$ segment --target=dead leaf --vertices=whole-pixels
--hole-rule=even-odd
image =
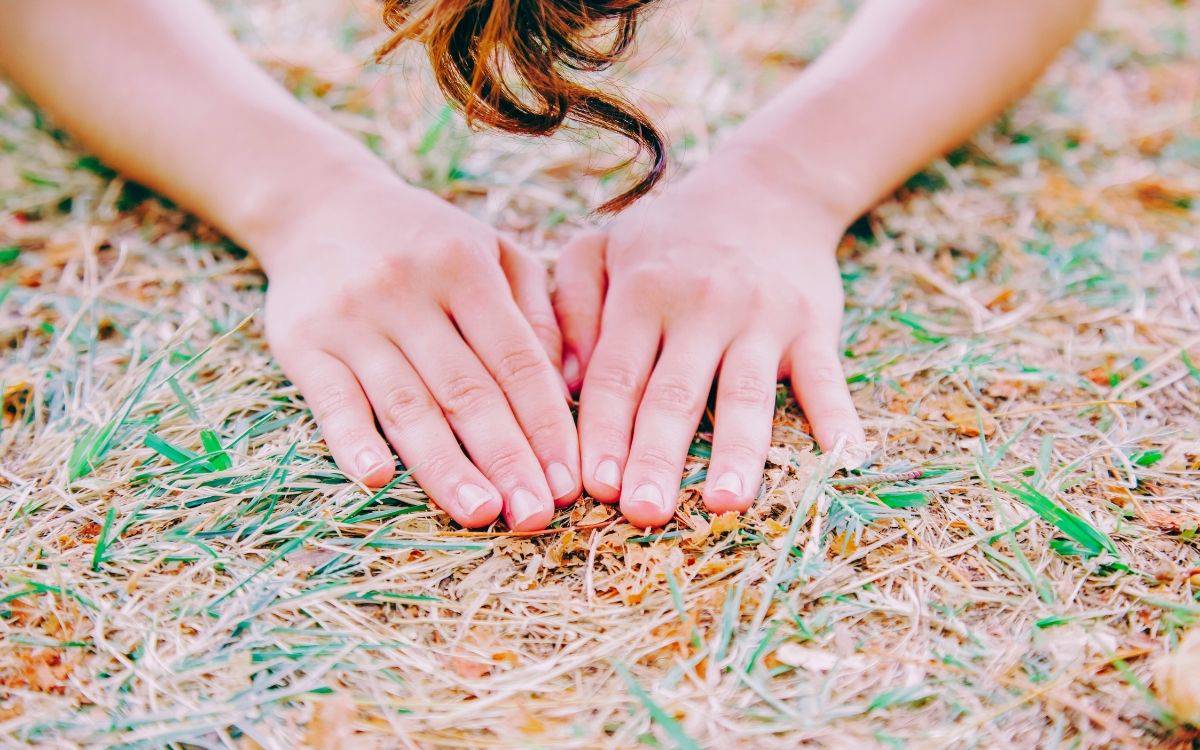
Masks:
[[[357,712],[357,708],[352,698],[344,692],[336,691],[316,699],[312,716],[306,726],[304,737],[305,744],[314,750],[350,750],[353,746],[353,725]]]
[[[611,506],[603,504],[593,504],[591,508],[578,520],[578,525],[585,526],[600,524],[612,518],[613,514]]]
[[[805,646],[794,642],[786,642],[778,647],[774,653],[775,658],[783,664],[816,672],[827,672],[839,664],[856,668],[861,668],[864,664],[862,657],[855,655],[842,657],[830,648],[818,648]]]
[[[1147,508],[1142,511],[1141,516],[1147,525],[1155,529],[1172,533],[1179,533],[1185,530],[1193,530],[1200,527],[1200,517],[1190,513],[1179,513],[1163,510]]]
[[[449,662],[455,674],[467,680],[476,680],[487,676],[492,668],[492,664],[482,661],[478,657],[468,654],[452,656]]]
[[[850,556],[857,550],[859,545],[857,540],[854,535],[843,532],[839,532],[834,535],[831,541],[830,547],[830,551],[837,555],[846,556]]]
[[[733,511],[727,511],[712,519],[710,525],[710,533],[714,535],[720,535],[737,530],[740,526],[741,518],[739,514]]]
[[[981,433],[987,436],[992,435],[996,427],[996,421],[988,414],[964,407],[951,407],[944,410],[944,415],[955,427],[958,433],[966,437],[978,437]]]

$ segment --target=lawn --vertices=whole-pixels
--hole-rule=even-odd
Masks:
[[[253,258],[202,223],[92,158],[0,81],[0,744],[57,747],[518,747],[522,748],[1069,747],[1190,747],[1196,738],[1154,694],[1153,669],[1200,611],[1200,8],[1188,0],[1111,2],[1029,96],[857,223],[840,248],[848,305],[843,341],[848,377],[875,448],[871,465],[850,475],[828,464],[782,386],[763,496],[743,518],[707,516],[697,498],[712,435],[706,419],[694,443],[676,521],[653,533],[624,524],[611,508],[584,499],[537,535],[458,529],[405,477],[373,493],[337,472],[304,404],[268,355],[259,314],[265,280]],[[221,8],[247,50],[314,110],[358,136],[402,174],[515,235],[547,260],[622,178],[609,175],[619,145],[582,131],[541,142],[471,131],[442,103],[417,55],[370,63],[383,34],[371,0],[223,2]],[[626,74],[627,88],[670,132],[676,172],[705,159],[725,130],[803,68],[844,25],[853,3],[785,0],[676,0],[653,14]]]

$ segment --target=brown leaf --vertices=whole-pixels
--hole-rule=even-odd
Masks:
[[[857,540],[854,535],[843,532],[838,532],[833,536],[830,546],[830,551],[835,554],[843,556],[850,556],[857,550],[859,545]]]
[[[455,673],[462,678],[469,680],[475,680],[487,676],[490,672],[493,665],[479,660],[476,656],[464,654],[451,657],[450,664]]]
[[[995,419],[985,413],[963,407],[951,407],[944,411],[945,416],[955,427],[959,434],[968,437],[978,437],[981,433],[989,437],[994,431],[996,427]]]
[[[736,530],[740,527],[740,518],[739,514],[733,511],[728,511],[719,515],[711,520],[710,533],[714,535],[721,535]]]
[[[1147,525],[1155,529],[1172,533],[1179,533],[1183,531],[1200,527],[1200,517],[1190,513],[1174,513],[1169,511],[1156,509],[1144,509],[1141,516]]]
[[[353,746],[353,723],[357,713],[357,709],[353,700],[347,693],[336,691],[316,699],[313,714],[306,726],[304,737],[305,744],[314,750],[350,750]]]

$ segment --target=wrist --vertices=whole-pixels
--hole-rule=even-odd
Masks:
[[[309,139],[277,157],[271,163],[248,168],[246,173],[258,175],[255,179],[243,184],[231,207],[221,213],[219,224],[232,238],[255,255],[267,273],[307,235],[306,227],[328,212],[352,202],[365,191],[375,192],[382,189],[411,188],[401,180],[383,163],[353,141],[332,138],[325,142],[320,139]]]
[[[734,171],[739,174],[741,183],[755,186],[760,190],[781,198],[791,205],[809,207],[822,219],[833,224],[839,234],[844,233],[866,208],[858,197],[864,192],[850,174],[822,166],[823,158],[809,158],[799,151],[780,146],[776,139],[764,138],[753,133],[737,133],[709,160],[714,168]]]

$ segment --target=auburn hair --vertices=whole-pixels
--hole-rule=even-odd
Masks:
[[[467,121],[521,134],[547,135],[568,120],[620,133],[635,143],[638,149],[631,161],[645,154],[650,166],[629,189],[600,206],[602,212],[616,212],[650,191],[666,171],[666,148],[663,136],[640,110],[616,94],[591,88],[575,80],[571,74],[603,71],[623,56],[634,40],[639,13],[654,0],[383,0],[383,19],[394,35],[377,51],[377,59],[383,59],[407,39],[424,43],[437,83],[447,98],[465,114]]]

